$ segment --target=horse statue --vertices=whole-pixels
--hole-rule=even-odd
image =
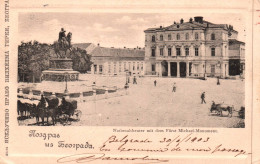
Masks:
[[[71,43],[72,37],[72,33],[70,32],[66,35],[68,36],[62,37],[63,38],[59,40],[54,42],[54,50],[58,58],[65,58],[66,56],[67,51],[69,50],[71,53],[72,49]],[[62,55],[61,51],[64,51],[64,55]]]

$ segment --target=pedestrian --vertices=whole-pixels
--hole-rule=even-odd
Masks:
[[[217,85],[220,85],[219,77],[217,77]]]
[[[135,75],[133,79],[133,84],[137,84],[137,81]]]
[[[154,86],[156,87],[157,82],[158,81],[154,80]]]
[[[176,92],[176,83],[174,81],[173,88],[172,92]]]
[[[206,105],[205,97],[205,93],[204,91],[201,95],[201,104],[205,103]]]

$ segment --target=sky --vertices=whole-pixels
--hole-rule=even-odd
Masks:
[[[203,16],[206,21],[218,24],[228,24],[233,25],[235,30],[239,31],[238,40],[245,42],[246,35],[245,22],[244,17],[239,14],[200,14],[196,13],[192,14],[177,13],[74,13],[53,13],[47,12],[49,13],[34,12],[36,13],[19,13],[19,22],[18,26],[19,40],[24,42],[32,40],[36,40],[42,43],[52,43],[58,39],[58,33],[62,27],[67,31],[65,33],[72,32],[72,43],[90,43],[99,44],[104,47],[116,47],[121,48],[126,47],[130,48],[139,47],[144,47],[145,37],[144,30],[152,27],[167,26],[172,25],[174,21],[179,22],[182,17],[186,23],[191,17],[198,16]]]

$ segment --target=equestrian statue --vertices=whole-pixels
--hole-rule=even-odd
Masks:
[[[58,41],[55,41],[54,44],[54,50],[58,58],[63,58],[67,57],[66,54],[69,49],[70,53],[72,50],[71,41],[72,37],[72,33],[70,32],[69,32],[66,37],[66,32],[63,27],[62,29],[61,27],[61,31],[59,32],[59,36]],[[63,51],[65,53],[60,53]]]

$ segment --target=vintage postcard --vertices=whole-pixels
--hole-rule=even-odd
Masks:
[[[161,2],[155,1],[60,1],[35,2],[28,0],[21,2],[2,0],[0,5],[4,9],[1,13],[1,103],[2,108],[0,117],[1,127],[1,150],[0,163],[154,163],[218,163],[255,164],[260,163],[259,139],[260,135],[259,86],[260,77],[258,64],[259,60],[258,50],[260,26],[260,1],[254,1],[168,1]]]

